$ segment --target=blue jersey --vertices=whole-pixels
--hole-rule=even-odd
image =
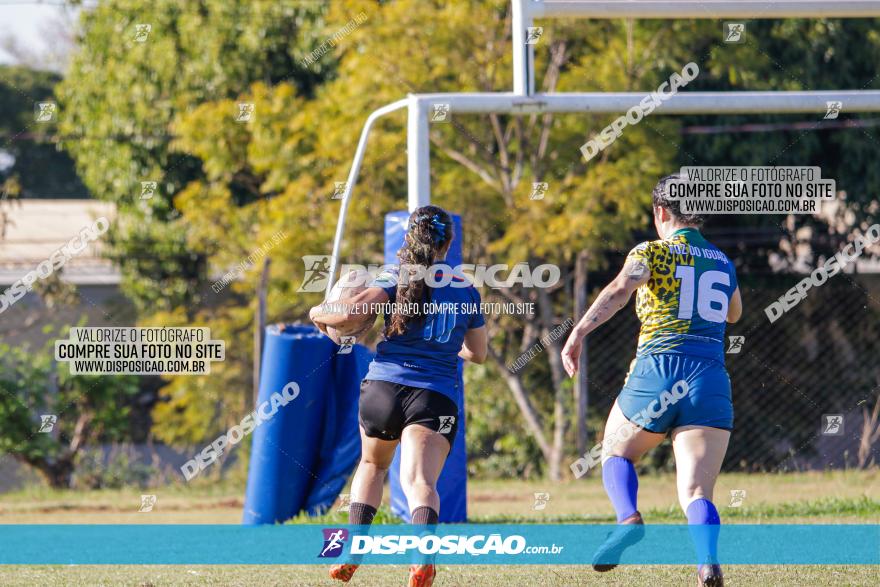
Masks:
[[[650,274],[649,281],[637,289],[636,312],[642,324],[639,339],[637,356],[668,353],[678,353],[724,361],[724,337],[729,301],[737,287],[736,270],[727,256],[704,238],[696,228],[685,228],[675,232],[666,239],[642,243],[629,252],[628,261],[639,261]]]
[[[440,284],[451,276],[450,284],[430,288],[430,300],[421,321],[416,318],[410,322],[403,334],[388,337],[378,345],[376,355],[365,378],[438,391],[457,402],[459,380],[458,371],[458,354],[462,347],[467,330],[483,326],[485,322],[480,309],[481,299],[479,293],[465,278],[458,275],[447,276],[443,280],[443,273],[438,271],[433,281]],[[396,267],[381,273],[369,286],[380,287],[388,294],[389,302],[395,303],[399,271]],[[385,317],[386,325],[392,316],[387,313]]]

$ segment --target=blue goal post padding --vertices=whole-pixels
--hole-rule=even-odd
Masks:
[[[309,324],[266,327],[257,409],[292,381],[299,385],[299,395],[254,429],[243,517],[243,524],[268,524],[282,522],[304,512],[315,515],[328,511],[340,493],[360,456],[360,441],[357,412],[360,381],[366,373],[372,355],[364,346],[354,345],[348,353],[340,353],[340,347]]]
[[[441,522],[447,523],[467,522],[466,488],[467,484],[467,462],[465,441],[464,392],[462,373],[463,361],[459,360],[459,397],[457,403],[459,407],[458,421],[459,425],[454,443],[438,482],[438,491],[441,501],[439,516]],[[397,252],[402,245],[410,214],[405,211],[395,211],[387,214],[385,218],[385,264],[397,264]],[[406,522],[410,522],[410,510],[400,482],[400,450],[398,446],[390,471],[391,503],[392,512]],[[455,235],[447,257],[446,263],[454,267],[462,263],[461,231],[461,217],[453,214]]]

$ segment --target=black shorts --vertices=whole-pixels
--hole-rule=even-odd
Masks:
[[[359,404],[359,421],[365,432],[366,436],[390,441],[400,439],[403,430],[406,426],[417,424],[435,431],[445,437],[452,446],[458,426],[458,408],[455,402],[441,392],[378,380],[364,379],[361,385]]]

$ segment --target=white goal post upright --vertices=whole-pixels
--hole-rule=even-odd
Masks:
[[[665,19],[720,19],[725,18],[748,19],[793,18],[847,18],[880,16],[880,7],[876,1],[867,0],[642,0],[512,0],[512,29],[514,93],[521,95],[534,95],[534,76],[533,65],[534,45],[526,45],[527,30],[536,18],[573,18],[596,19],[636,18]]]
[[[650,92],[540,93],[534,93],[534,45],[526,45],[527,31],[536,18],[559,18],[563,17],[600,19],[631,18],[691,19],[828,18],[880,17],[880,1],[869,0],[548,0],[512,0],[513,92],[410,94],[407,98],[373,111],[365,124],[343,195],[334,242],[327,292],[332,288],[343,236],[348,204],[355,186],[371,126],[379,116],[404,107],[408,108],[407,139],[408,207],[410,211],[431,202],[430,165],[430,117],[435,104],[448,104],[449,114],[498,113],[521,115],[547,113],[624,113]],[[880,112],[880,90],[833,90],[829,91],[701,92],[678,92],[655,110],[656,114],[819,113],[825,111],[827,101],[842,101],[847,112]]]

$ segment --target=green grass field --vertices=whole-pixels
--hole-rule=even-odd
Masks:
[[[109,524],[240,523],[242,488],[202,482],[185,487],[84,492],[61,492],[38,489],[0,496],[0,524],[58,523],[63,524]],[[722,474],[715,497],[724,523],[880,523],[880,472],[848,472],[756,475]],[[144,587],[174,585],[208,585],[315,586],[336,584],[326,577],[326,566],[12,566],[0,568],[0,585],[55,586],[130,585]],[[597,477],[586,480],[554,484],[543,481],[472,481],[469,488],[469,510],[473,522],[580,522],[613,523],[610,507]],[[621,567],[608,574],[597,574],[587,566],[441,566],[435,586],[445,586],[570,585],[695,585],[693,566]],[[729,585],[815,586],[878,585],[878,567],[780,566],[728,566],[725,570]],[[668,475],[642,477],[639,506],[649,523],[685,523],[674,496],[674,478]],[[350,584],[360,586],[397,586],[405,584],[406,568],[395,566],[375,566],[361,569]],[[142,492],[158,495],[153,512],[137,513]],[[545,510],[533,510],[534,492],[549,492],[551,497]],[[741,507],[727,507],[732,489],[746,490],[746,498]],[[345,522],[344,514],[334,513],[322,518],[320,522]]]

